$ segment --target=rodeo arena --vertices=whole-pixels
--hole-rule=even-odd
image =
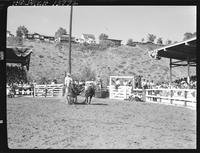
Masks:
[[[28,47],[16,47],[8,46],[6,51],[7,57],[6,61],[7,63],[6,73],[7,79],[7,105],[9,105],[7,112],[8,120],[8,142],[9,148],[42,149],[98,149],[102,148],[107,149],[123,149],[127,148],[132,149],[187,149],[196,148],[196,114],[197,92],[197,77],[190,75],[190,66],[196,67],[196,37],[190,39],[150,51],[152,58],[165,58],[169,59],[170,79],[168,83],[158,84],[144,80],[141,76],[110,76],[109,85],[103,87],[101,77],[97,76],[96,80],[86,81],[81,82],[73,80],[69,72],[65,72],[65,77],[62,84],[58,84],[54,79],[51,84],[39,84],[35,81],[28,82],[26,73],[29,71],[29,65],[32,53],[32,49]],[[172,78],[172,69],[179,66],[183,66],[188,71],[188,75],[175,81]]]

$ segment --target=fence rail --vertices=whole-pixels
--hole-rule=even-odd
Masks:
[[[60,96],[62,95],[63,89],[63,84],[55,84],[51,85],[47,85],[47,93],[46,93],[45,92],[46,85],[36,85],[34,89],[34,96],[45,96],[45,95],[49,97]]]
[[[131,87],[127,86],[121,86],[117,89],[114,88],[114,86],[110,86],[110,99],[119,99],[123,100],[126,99],[130,99],[133,97],[137,97],[146,102],[160,103],[164,104],[168,104],[187,107],[193,108],[196,108],[196,101],[197,93],[195,89],[132,89],[131,91]]]
[[[197,93],[195,89],[146,89],[145,100],[146,102],[150,102],[159,103],[175,105],[179,106],[183,106],[192,108],[196,108],[196,102],[197,104],[196,95]]]
[[[116,90],[115,86],[111,86],[108,88],[110,88],[109,92],[110,91],[109,95],[110,93],[110,99],[118,99],[123,100],[124,99],[128,99],[128,98],[131,94],[131,87],[129,86],[119,86]]]

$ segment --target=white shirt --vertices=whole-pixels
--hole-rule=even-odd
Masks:
[[[67,77],[66,75],[65,79],[64,83],[65,81],[65,85],[69,86],[70,82],[72,82],[72,78],[71,77]]]
[[[120,85],[120,80],[117,80],[116,83],[116,85]]]

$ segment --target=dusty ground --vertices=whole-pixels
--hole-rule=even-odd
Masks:
[[[11,98],[7,100],[8,141],[9,148],[14,149],[22,148],[29,149],[37,148],[42,149],[50,148],[48,149],[96,149],[100,148],[111,149],[140,149],[175,149],[173,148],[182,149],[186,148],[195,149],[196,147],[196,111],[186,108],[156,104],[121,101],[106,99],[100,99],[94,98],[91,105],[69,105],[65,104],[63,99],[55,98],[22,98]],[[79,96],[79,101],[82,101]]]

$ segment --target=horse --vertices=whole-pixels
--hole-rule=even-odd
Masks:
[[[81,91],[82,93],[82,88],[77,85],[73,83],[70,83],[68,87],[66,88],[66,92],[65,92],[68,103],[69,104],[77,103],[77,96],[80,95]]]
[[[92,97],[95,95],[95,87],[93,86],[88,86],[85,91],[85,102],[86,104],[90,104],[91,102]],[[88,100],[89,98],[89,102]]]

